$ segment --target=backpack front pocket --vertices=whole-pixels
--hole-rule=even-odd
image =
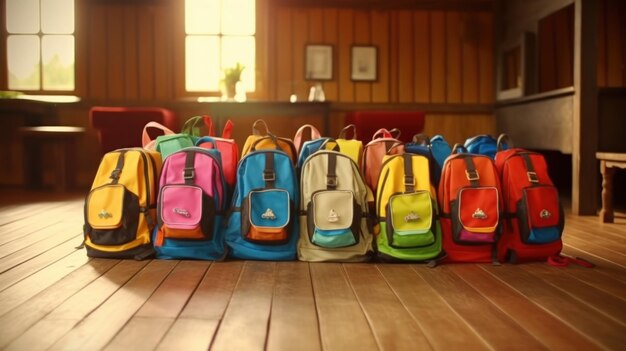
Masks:
[[[543,244],[553,242],[560,239],[563,228],[563,216],[557,189],[552,186],[536,186],[524,189],[522,198],[517,205],[517,213],[522,241],[531,244]]]
[[[471,188],[464,188],[459,191],[457,200],[453,201],[451,205],[452,209],[452,218],[453,232],[455,241],[462,243],[493,243],[496,238],[496,232],[499,221],[499,199],[497,187],[473,187]]]
[[[248,197],[244,199],[242,211],[242,234],[245,239],[252,242],[264,244],[282,244],[288,241],[289,226],[291,219],[291,204],[289,192],[283,189],[265,189],[263,190],[254,190],[249,193]]]
[[[389,198],[387,209],[387,238],[390,246],[402,248],[426,246],[434,243],[435,237],[432,230],[433,220],[433,203],[429,191],[417,191],[419,192],[393,195]]]
[[[335,248],[351,246],[359,242],[361,211],[361,207],[357,204],[351,191],[324,190],[314,193],[308,206],[307,221],[309,236],[312,243],[319,246],[329,248]]]
[[[98,245],[121,245],[135,240],[137,231],[140,212],[138,197],[120,184],[112,184],[99,187],[94,189],[90,192],[86,201],[85,213],[88,233],[91,242]]]
[[[168,185],[163,187],[160,194],[159,203],[159,221],[161,236],[158,237],[154,245],[161,246],[163,238],[182,240],[211,240],[216,212],[215,204],[212,198],[204,193],[201,187],[190,185],[182,185]]]

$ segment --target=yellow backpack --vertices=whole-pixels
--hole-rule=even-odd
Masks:
[[[295,165],[297,161],[298,154],[292,140],[288,138],[275,136],[270,131],[265,121],[261,119],[254,121],[251,135],[249,135],[244,144],[241,156],[242,158],[249,153],[253,151],[269,149],[277,149],[285,152],[290,158]]]
[[[84,242],[88,256],[106,258],[127,258],[142,259],[151,256],[154,252],[151,243],[151,234],[156,222],[156,211],[158,180],[162,164],[161,157],[158,152],[137,148],[130,148],[117,150],[104,154],[90,191],[85,201],[84,212],[85,219],[84,230]]]

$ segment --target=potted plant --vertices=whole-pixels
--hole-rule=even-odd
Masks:
[[[239,61],[234,67],[224,68],[224,85],[227,97],[230,100],[234,98],[236,94],[236,86],[237,82],[239,82],[241,78],[241,74],[245,67]]]

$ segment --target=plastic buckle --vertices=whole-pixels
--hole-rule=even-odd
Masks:
[[[263,180],[266,181],[275,181],[275,173],[272,171],[264,171],[263,174]]]
[[[194,168],[185,168],[183,171],[183,178],[186,179],[194,179],[195,177],[195,172]]]
[[[119,179],[121,173],[121,169],[115,169],[111,174],[110,179]]]
[[[535,172],[527,172],[527,175],[529,182],[534,183],[539,183],[538,178]]]
[[[334,176],[327,176],[326,185],[329,187],[333,187],[334,189],[337,185],[337,178]]]
[[[472,171],[465,170],[466,176],[469,181],[475,181],[479,180],[479,175],[477,171],[475,170],[470,170]]]

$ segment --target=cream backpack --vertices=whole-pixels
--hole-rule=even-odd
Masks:
[[[373,200],[372,193],[365,184],[357,165],[349,156],[333,150],[320,150],[309,156],[303,165],[301,173],[300,228],[300,239],[298,245],[298,256],[300,260],[316,262],[327,261],[352,262],[369,260],[372,255],[372,245],[373,239],[368,210],[368,202]]]

